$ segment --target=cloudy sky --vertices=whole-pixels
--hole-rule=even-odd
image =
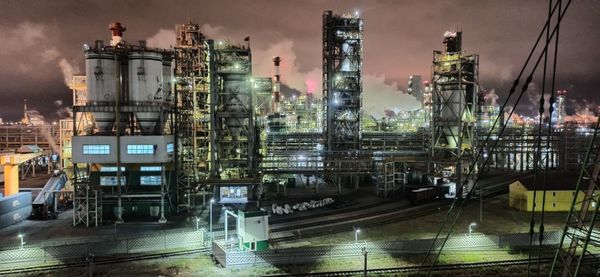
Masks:
[[[109,40],[108,24],[112,21],[120,21],[126,25],[125,39],[131,41],[146,39],[152,45],[167,47],[174,43],[174,24],[192,21],[201,25],[209,37],[240,42],[247,36],[251,37],[255,75],[268,76],[272,74],[272,56],[279,55],[283,60],[283,82],[295,90],[319,89],[321,70],[322,15],[324,10],[331,9],[338,13],[359,11],[364,20],[364,93],[365,107],[370,113],[381,114],[384,108],[412,109],[416,104],[414,99],[404,93],[409,74],[419,74],[429,80],[432,50],[442,48],[442,33],[451,27],[463,29],[463,50],[480,55],[480,80],[483,87],[494,90],[502,99],[524,61],[546,17],[547,1],[538,0],[406,1],[327,1],[323,0],[265,1],[256,0],[184,1],[133,1],[1,0],[0,5],[0,92],[3,98],[0,116],[6,120],[14,120],[21,117],[23,98],[29,99],[29,105],[51,119],[58,117],[56,111],[71,102],[71,94],[65,83],[70,76],[82,72],[84,63],[82,45],[98,39]],[[600,74],[600,30],[600,2],[593,0],[574,0],[561,27],[558,66],[558,88],[569,90],[569,98],[577,100],[572,106],[599,104],[596,88]],[[533,102],[537,102],[535,88],[522,107],[522,113],[534,112]],[[537,78],[533,81],[539,89],[542,81]]]

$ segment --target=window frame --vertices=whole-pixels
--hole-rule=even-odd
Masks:
[[[83,144],[82,147],[82,154],[85,155],[110,155],[111,149],[111,145],[109,144]]]
[[[155,145],[151,144],[128,144],[126,147],[126,153],[129,155],[154,155],[155,153]]]

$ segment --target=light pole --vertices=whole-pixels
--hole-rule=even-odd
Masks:
[[[18,236],[20,239],[20,249],[22,250],[24,247],[24,236],[23,234],[19,234]]]
[[[360,229],[358,228],[356,228],[354,234],[355,232],[355,243],[358,243],[358,234],[360,233]]]
[[[473,222],[474,223],[469,224],[469,236],[473,235],[472,234],[473,229],[477,224]]]
[[[213,234],[212,211],[213,203],[215,202],[214,199],[215,198],[211,198],[209,206],[209,227],[210,231],[211,241],[213,240]]]

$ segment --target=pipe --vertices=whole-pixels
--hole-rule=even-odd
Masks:
[[[117,164],[116,162],[117,170],[116,172],[117,182],[118,202],[117,207],[117,216],[116,223],[123,223],[122,214],[122,192],[121,175],[120,152],[120,130],[121,126],[120,117],[120,107],[119,109],[121,93],[122,86],[121,67],[121,63],[119,59],[117,59],[117,54],[115,51],[115,59],[117,62],[117,80],[116,80],[118,87],[116,94],[115,109],[115,115],[116,123],[115,121],[116,129],[116,138]]]

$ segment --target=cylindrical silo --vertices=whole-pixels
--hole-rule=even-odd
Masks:
[[[86,55],[86,80],[88,95],[88,100],[91,105],[101,105],[115,103],[119,84],[117,83],[118,78],[117,73],[118,60],[113,53],[104,53],[88,52]],[[115,114],[112,112],[93,112],[95,124],[100,134],[107,134],[111,133],[115,122]]]
[[[464,103],[465,100],[461,97],[462,93],[458,84],[454,85],[446,85],[440,89],[440,95],[443,95],[443,99],[439,99],[445,103],[441,111],[441,120],[448,126],[446,130],[446,137],[448,144],[448,148],[454,148],[458,147],[459,139],[461,135],[460,129],[460,125]]]
[[[164,100],[163,65],[162,54],[153,52],[132,52],[129,56],[129,81],[130,101],[133,105],[142,106],[149,106],[161,104]],[[135,115],[142,134],[153,134],[160,118],[160,112],[136,112]]]

